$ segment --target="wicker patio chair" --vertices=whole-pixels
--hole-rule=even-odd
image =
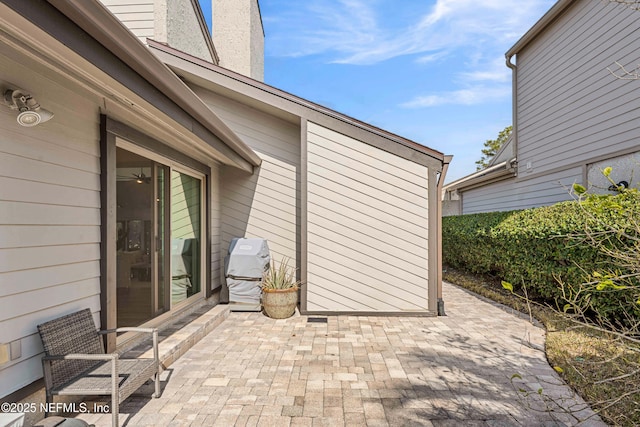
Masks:
[[[38,330],[43,343],[45,354],[42,361],[43,365],[47,404],[52,403],[54,395],[80,395],[84,396],[111,395],[112,426],[118,427],[119,404],[146,382],[153,377],[155,384],[154,398],[160,395],[158,341],[157,329],[130,327],[101,331],[97,331],[90,309],[85,309],[38,325]],[[123,359],[116,353],[105,353],[103,342],[101,335],[126,331],[152,333],[154,358]]]

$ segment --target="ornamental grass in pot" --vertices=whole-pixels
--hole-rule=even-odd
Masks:
[[[277,268],[273,260],[269,269],[264,273],[262,283],[262,304],[266,315],[272,318],[281,319],[290,317],[294,314],[298,299],[298,290],[301,282],[295,279],[295,274],[296,270],[288,265],[290,259],[283,259]]]

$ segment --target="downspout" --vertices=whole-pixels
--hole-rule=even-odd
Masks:
[[[517,122],[518,124],[517,107],[517,65],[512,63],[511,60],[515,54],[506,54],[506,66],[512,70],[512,159],[509,160],[509,167],[515,167],[515,175],[517,178],[518,170],[517,165],[513,164],[515,159],[517,159],[518,147],[518,129]]]
[[[449,165],[453,157],[452,155],[444,155],[443,168],[437,183],[437,193],[439,199],[437,205],[437,230],[438,250],[437,257],[438,255],[437,270],[437,312],[438,316],[445,316],[444,303],[442,289],[442,282],[443,270],[442,263],[443,259],[442,250],[442,189]]]

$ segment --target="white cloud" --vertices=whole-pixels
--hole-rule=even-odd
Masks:
[[[437,52],[432,54],[428,54],[420,57],[416,60],[416,63],[423,64],[425,64],[437,61],[445,57],[449,54],[447,51],[440,51],[442,52]]]
[[[269,0],[277,4],[278,16],[267,16],[267,53],[272,56],[296,56],[321,55],[326,62],[360,65],[372,65],[401,56],[414,55],[413,62],[418,67],[434,67],[434,63],[457,67],[442,81],[443,91],[423,94],[400,105],[404,108],[422,108],[443,105],[476,105],[492,101],[508,99],[511,95],[511,72],[505,64],[504,52],[516,42],[556,0],[547,0],[390,0],[307,0],[303,1]]]
[[[457,76],[464,81],[482,81],[505,82],[511,81],[512,72],[506,65],[506,60],[504,55],[485,64],[481,63],[476,64],[474,69],[471,71],[460,72]]]
[[[484,46],[495,44],[508,47],[534,23],[553,2],[548,0],[440,0],[429,2],[422,0],[329,0],[311,0],[295,2],[281,0],[278,19],[279,25],[274,25],[274,17],[266,16],[270,26],[268,32],[270,53],[276,56],[300,56],[320,54],[329,54],[332,62],[365,65],[379,62],[403,55],[435,52],[444,49],[467,48],[481,40]]]
[[[493,87],[478,86],[447,92],[423,96],[419,96],[410,101],[400,105],[405,108],[421,108],[438,106],[443,105],[475,105],[487,102],[506,98],[511,95],[511,90],[509,86]]]

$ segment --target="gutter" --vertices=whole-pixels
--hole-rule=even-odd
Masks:
[[[460,190],[466,190],[475,187],[479,185],[497,181],[510,177],[515,176],[514,165],[516,162],[516,158],[510,159],[512,160],[502,162],[498,164],[464,177],[445,186],[443,190],[447,191],[455,189]]]
[[[517,65],[512,62],[512,58],[516,55],[540,34],[562,14],[575,0],[558,0],[506,53],[505,52],[506,64],[512,71],[512,120],[513,132],[512,130],[513,146],[512,151],[514,158],[518,155],[518,92],[517,88],[518,80]],[[517,176],[517,167],[514,175]]]
[[[443,166],[437,184],[437,190],[438,198],[436,218],[437,218],[437,229],[438,251],[437,255],[438,259],[437,278],[437,316],[445,316],[442,283],[443,271],[442,262],[443,258],[442,251],[442,194],[443,184],[445,180],[449,165],[451,163],[453,156],[451,155],[444,155]]]
[[[243,159],[253,166],[258,166],[262,163],[260,157],[247,145],[213,112],[164,64],[145,46],[105,7],[97,1],[47,0],[52,5],[100,43],[117,56],[132,69],[162,92],[209,131],[220,139]]]
[[[511,60],[514,54],[510,55],[507,52],[506,57],[506,66],[512,70],[512,131],[511,135],[512,141],[512,154],[514,158],[517,156],[518,150],[518,103],[518,93],[517,86],[518,82],[517,75],[517,66],[511,62]],[[515,174],[517,177],[517,168]]]

